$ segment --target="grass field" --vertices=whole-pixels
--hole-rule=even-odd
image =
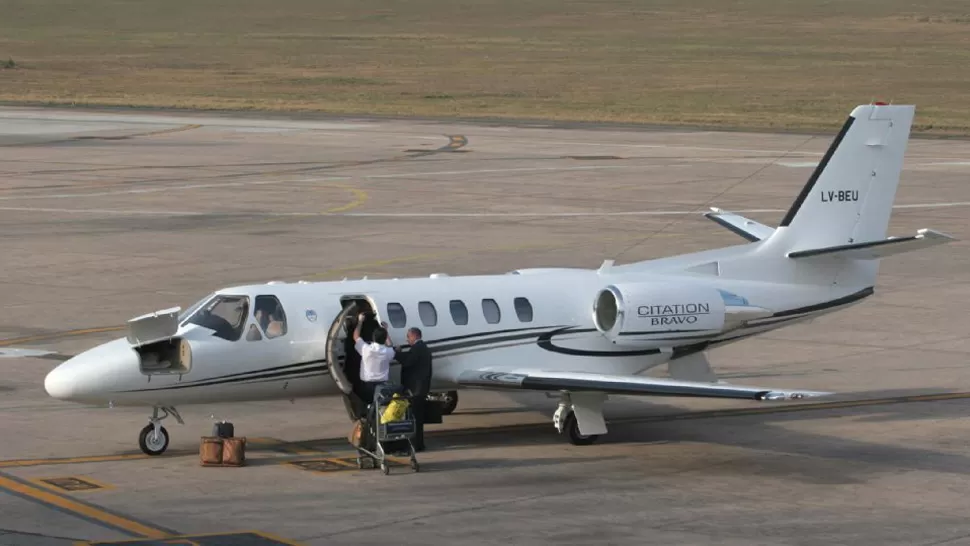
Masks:
[[[0,102],[310,111],[451,117],[493,117],[693,124],[739,127],[818,129],[838,127],[852,106],[878,100],[917,104],[916,131],[970,134],[970,5],[967,0],[687,0],[143,0],[0,0]]]

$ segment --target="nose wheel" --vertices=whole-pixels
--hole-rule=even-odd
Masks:
[[[169,436],[167,430],[160,425],[156,431],[155,425],[150,423],[142,429],[139,435],[139,446],[144,453],[154,456],[160,455],[167,449],[169,442]]]
[[[167,430],[159,423],[164,419],[170,415],[174,416],[179,424],[184,424],[184,422],[174,407],[154,407],[153,414],[150,423],[141,430],[139,436],[139,447],[146,455],[156,456],[160,455],[166,451],[169,444],[169,435]],[[159,410],[165,414],[159,417]]]

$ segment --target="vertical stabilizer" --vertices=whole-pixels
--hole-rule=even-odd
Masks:
[[[915,111],[913,105],[895,105],[873,104],[860,106],[854,109],[771,238],[787,251],[792,251],[882,240],[886,238],[888,225],[900,177],[905,152]]]

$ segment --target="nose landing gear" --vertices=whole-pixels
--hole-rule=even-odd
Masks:
[[[174,416],[179,424],[185,424],[178,412],[174,407],[168,407],[154,407],[153,414],[150,423],[141,430],[139,436],[139,447],[145,453],[152,456],[160,455],[165,452],[169,444],[169,436],[167,430],[159,423],[170,415]],[[163,412],[163,416],[159,417],[159,409]]]

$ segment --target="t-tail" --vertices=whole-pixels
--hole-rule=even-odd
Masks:
[[[804,278],[829,278],[835,284],[873,287],[880,258],[952,241],[953,237],[928,229],[921,229],[915,235],[904,237],[886,237],[915,111],[913,105],[887,105],[879,103],[857,106],[851,113],[803,188],[777,227],[773,229],[740,216],[714,209],[706,216],[751,241],[760,241],[756,254],[762,257],[783,255],[795,268],[780,268],[797,277],[777,280],[788,281]],[[811,274],[811,270],[828,272],[817,276]]]

